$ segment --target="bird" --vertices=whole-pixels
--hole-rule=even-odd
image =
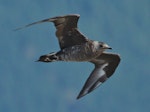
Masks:
[[[32,23],[16,29],[14,30],[20,30],[27,27],[37,24],[46,22],[50,22],[54,23],[56,30],[56,36],[58,40],[60,48],[61,49],[57,52],[51,52],[51,53],[40,56],[37,62],[54,62],[58,61],[75,62],[89,62],[95,65],[94,69],[89,76],[86,81],[84,85],[78,95],[77,98],[78,99],[88,94],[94,90],[107,80],[115,71],[119,64],[121,59],[119,54],[116,53],[106,52],[107,49],[112,49],[109,45],[103,42],[89,39],[80,32],[78,28],[78,21],[81,15],[77,14],[70,14],[62,16],[58,16],[42,20],[35,22]]]

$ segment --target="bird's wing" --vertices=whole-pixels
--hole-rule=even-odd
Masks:
[[[82,89],[77,98],[78,99],[94,90],[95,89],[109,78],[115,71],[115,70],[117,67],[120,61],[120,56],[118,54],[106,53],[102,53],[100,56],[95,59],[94,58],[91,62],[95,65],[95,68],[94,69],[85,83]]]
[[[26,25],[26,26],[15,29],[15,30],[19,30],[23,28],[29,27],[29,26],[45,22],[53,22],[56,28],[56,35],[58,39],[59,43],[61,49],[75,45],[77,45],[87,42],[88,39],[82,34],[79,31],[77,27],[78,20],[80,16],[76,14],[72,14],[72,15],[59,16],[51,18],[50,18],[36,22]]]

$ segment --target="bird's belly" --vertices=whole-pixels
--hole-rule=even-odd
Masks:
[[[94,58],[100,55],[102,53],[97,51],[94,49],[89,48],[91,47],[78,45],[77,46],[73,46],[73,47],[66,48],[59,52],[58,55],[59,59],[63,61],[75,61],[79,62],[84,61],[89,61]]]

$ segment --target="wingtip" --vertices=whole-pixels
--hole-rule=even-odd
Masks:
[[[13,31],[17,31],[23,29],[21,28],[17,28],[15,29],[11,30]]]
[[[79,99],[88,94],[88,92],[84,93],[86,92],[83,92],[83,89],[79,94],[76,99],[78,100]]]
[[[78,100],[82,98],[83,97],[89,93],[85,93],[87,94],[79,94],[76,99]]]
[[[33,24],[29,24],[15,29],[12,30],[15,31],[21,30],[28,27],[32,25]]]
[[[69,15],[65,15],[62,17],[69,16],[73,16],[80,17],[80,15],[78,14],[67,14]]]
[[[76,98],[77,100],[81,98],[82,96],[79,94]]]
[[[81,98],[79,97],[75,98],[78,100]]]
[[[78,95],[76,99],[78,100],[83,96],[80,95]]]
[[[78,14],[74,14],[75,16],[80,17],[80,15]]]

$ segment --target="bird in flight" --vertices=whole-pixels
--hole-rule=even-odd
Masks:
[[[72,15],[59,16],[51,18],[50,18],[36,22],[26,25],[26,26],[15,29],[15,30],[19,30],[23,28],[29,27],[29,26],[45,22],[53,22],[56,28],[56,36],[58,40],[60,48],[59,52],[55,52],[40,56],[39,60],[37,61],[44,62],[48,62],[63,61],[82,62],[89,62],[95,65],[95,67],[86,81],[77,98],[78,99],[93,91],[95,89],[108,79],[115,71],[120,61],[120,57],[119,54],[109,53],[104,51],[112,48],[106,44],[106,43],[98,41],[91,40],[84,36],[78,29],[77,25],[80,15],[76,14],[70,14]]]

